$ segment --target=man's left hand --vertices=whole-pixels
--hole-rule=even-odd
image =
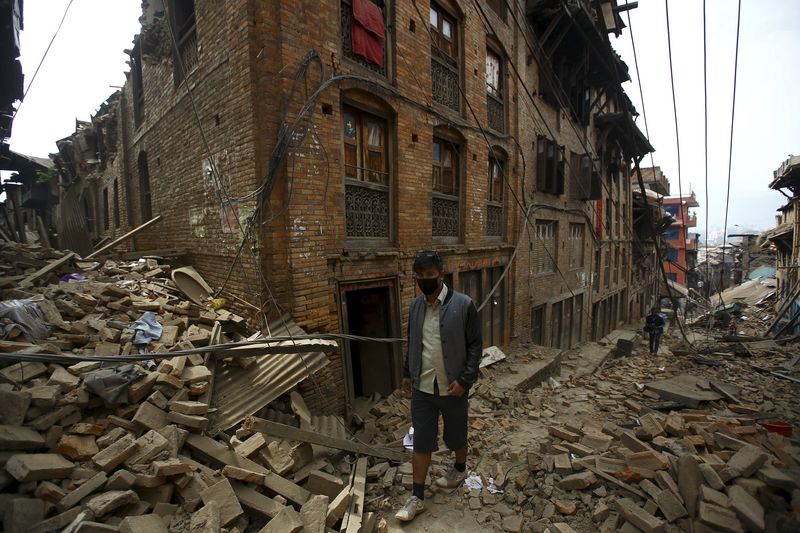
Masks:
[[[465,389],[462,387],[458,381],[453,381],[449,386],[447,390],[448,395],[452,396],[461,397],[465,393]]]

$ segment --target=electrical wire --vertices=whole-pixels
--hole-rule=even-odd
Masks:
[[[23,93],[22,99],[17,107],[14,111],[12,118],[13,121],[24,102],[27,95],[46,57],[64,22],[68,12],[74,0],[69,0],[69,1],[64,11],[60,21],[41,58],[28,84]]]
[[[708,168],[708,102],[707,79],[707,19],[706,0],[703,0],[703,75],[704,109],[704,181],[706,205],[705,224],[705,234],[706,282],[710,283],[711,277],[710,273],[709,246],[708,241],[709,235],[710,198],[708,185],[709,181]]]
[[[723,233],[722,262],[720,285],[724,285],[722,277],[724,275],[725,255],[727,236],[727,229],[730,199],[733,149],[734,125],[736,96],[740,34],[741,10],[741,0],[738,0],[736,37],[733,84],[733,92],[731,110],[730,143],[729,141],[729,157],[727,175],[726,200]]]
[[[671,88],[673,111],[675,126],[676,145],[677,153],[677,170],[680,202],[680,213],[683,229],[683,233],[682,237],[685,242],[688,229],[686,225],[685,214],[683,207],[683,196],[682,191],[681,168],[680,145],[679,127],[674,80],[674,75],[672,54],[669,9],[669,0],[665,0],[666,23],[667,35],[668,52],[670,72]]]

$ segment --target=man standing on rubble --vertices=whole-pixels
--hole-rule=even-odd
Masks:
[[[413,471],[413,493],[396,515],[399,521],[409,521],[424,510],[424,485],[433,452],[438,451],[438,422],[440,413],[444,423],[443,439],[448,448],[455,453],[455,464],[444,476],[437,479],[435,484],[444,488],[454,488],[460,485],[466,476],[468,405],[468,390],[477,378],[482,349],[482,329],[475,303],[468,296],[448,288],[444,283],[444,267],[440,255],[434,251],[424,251],[417,255],[413,269],[421,293],[411,302],[408,327],[408,349],[405,361],[402,388],[403,396],[411,398],[411,417],[414,430],[412,467]]]
[[[649,315],[647,315],[644,329],[649,335],[649,346],[650,354],[657,354],[659,347],[661,336],[663,335],[665,323],[666,323],[665,318],[658,307],[653,307]]]

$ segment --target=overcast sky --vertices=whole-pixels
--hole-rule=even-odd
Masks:
[[[800,0],[743,0],[742,6],[728,227],[738,224],[745,228],[774,226],[775,209],[785,202],[784,197],[767,187],[775,171],[789,154],[800,154],[800,71],[797,67],[800,50]],[[704,178],[703,27],[703,2],[699,0],[672,0],[669,5],[681,158],[681,180],[684,193],[694,190],[701,205],[698,209],[698,232],[703,233],[707,208],[710,230],[723,227],[728,166],[737,12],[737,0],[707,0],[709,156],[708,165],[710,203],[706,203]],[[671,90],[664,0],[639,0],[639,7],[630,13],[644,95],[651,143],[655,148],[654,161],[668,176],[673,194],[678,194],[678,164]],[[624,87],[641,114],[642,106],[638,90],[629,27],[622,36],[611,41],[629,66],[632,81]],[[644,120],[640,115],[637,123],[644,132]]]
[[[729,226],[768,228],[774,224],[774,213],[784,197],[767,188],[774,171],[790,153],[800,153],[800,70],[796,67],[800,50],[800,0],[743,0]],[[74,0],[63,26],[15,120],[11,140],[12,150],[41,157],[55,151],[55,141],[73,133],[76,118],[84,120],[124,81],[127,56],[123,53],[139,30],[140,0]],[[681,181],[684,192],[694,190],[702,206],[697,209],[699,232],[703,231],[707,206],[704,189],[702,0],[672,0],[670,17],[681,152]],[[736,0],[708,0],[709,185],[711,202],[707,205],[711,228],[722,228],[727,174],[736,20]],[[630,11],[644,93],[655,163],[667,173],[674,194],[678,193],[678,168],[668,62],[664,0],[640,0],[638,8]],[[25,1],[22,40],[22,61],[27,85],[66,7],[68,0]],[[641,114],[641,106],[628,27],[620,38],[611,40],[629,66],[633,81],[625,87]],[[645,130],[642,116],[638,124]]]

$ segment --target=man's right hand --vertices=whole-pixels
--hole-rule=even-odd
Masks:
[[[403,377],[401,384],[401,393],[404,398],[411,398],[412,394],[412,382],[411,378]]]

